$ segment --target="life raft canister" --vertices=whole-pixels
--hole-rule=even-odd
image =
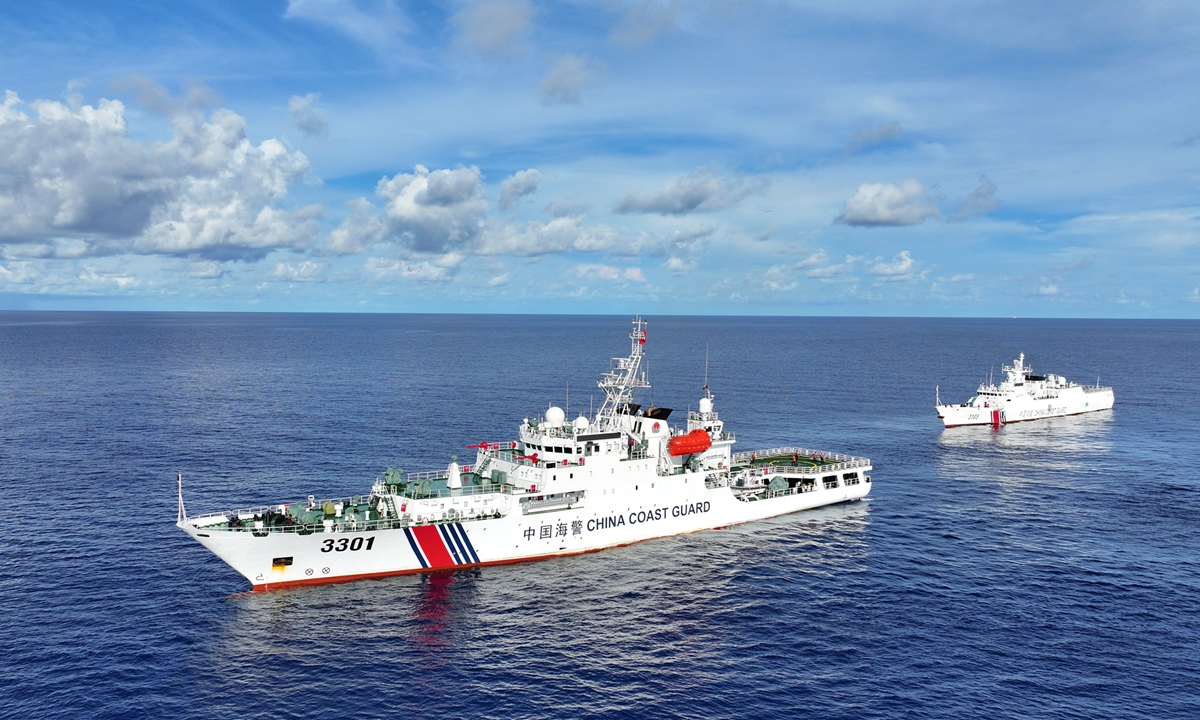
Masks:
[[[703,452],[711,447],[712,441],[707,431],[698,428],[685,435],[674,437],[669,442],[669,452],[671,456],[678,456]]]

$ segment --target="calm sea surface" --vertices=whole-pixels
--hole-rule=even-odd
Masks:
[[[470,717],[1005,718],[1200,718],[1200,417],[1197,388],[1200,322],[650,317],[648,401],[683,411],[698,404],[707,354],[716,407],[745,450],[790,443],[871,457],[875,465],[870,499],[765,521],[560,560],[257,594],[244,579],[175,528],[175,471],[182,469],[191,512],[366,491],[386,466],[436,470],[480,440],[512,439],[518,423],[553,402],[586,412],[610,358],[629,352],[627,317],[0,313],[0,489],[6,506],[0,521],[0,716],[18,718],[249,718]],[[1023,350],[1036,369],[1116,388],[1112,412],[1002,427],[943,430],[933,410],[935,383],[944,400],[964,401],[984,375]]]

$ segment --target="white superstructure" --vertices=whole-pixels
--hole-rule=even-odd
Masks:
[[[981,383],[976,395],[963,404],[940,404],[940,392],[936,401],[937,413],[947,427],[966,425],[997,425],[1111,409],[1115,402],[1112,387],[1084,386],[1069,382],[1059,375],[1037,375],[1024,363],[1025,357],[1022,352],[1011,366],[1002,366],[1006,377],[1001,384]]]
[[[181,482],[177,525],[247,578],[256,590],[459,567],[498,564],[592,551],[639,541],[735,524],[864,497],[870,491],[870,460],[794,447],[733,453],[734,438],[716,412],[706,384],[697,412],[689,412],[684,427],[672,427],[667,420],[672,410],[634,404],[633,390],[650,387],[641,366],[646,340],[646,321],[634,319],[630,355],[616,359],[598,383],[606,399],[595,416],[569,419],[558,406],[520,424],[517,441],[478,443],[473,464],[451,463],[445,470],[405,474],[391,469],[377,479],[369,494],[343,499],[305,501],[188,517],[183,504]]]

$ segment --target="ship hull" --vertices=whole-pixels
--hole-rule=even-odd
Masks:
[[[865,467],[861,480],[839,480],[833,488],[817,482],[817,488],[806,492],[790,491],[755,500],[740,499],[731,487],[706,487],[701,473],[635,480],[611,489],[611,494],[589,497],[583,507],[525,513],[516,508],[500,517],[419,524],[364,531],[299,533],[234,531],[200,527],[183,520],[178,526],[249,580],[257,591],[397,575],[506,564],[593,552],[643,541],[743,523],[866,497],[871,486]]]
[[[1059,391],[1056,397],[1020,396],[994,404],[982,405],[937,405],[937,414],[947,428],[971,425],[998,425],[1067,416],[1112,409],[1115,396],[1110,388],[1095,388],[1076,386]]]

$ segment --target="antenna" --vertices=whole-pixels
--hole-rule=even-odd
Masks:
[[[707,390],[708,388],[709,362],[709,343],[706,342],[705,368],[704,383],[704,389]]]
[[[569,380],[566,383],[566,390],[565,409],[564,413],[565,417],[569,420],[570,419],[569,404]]]

